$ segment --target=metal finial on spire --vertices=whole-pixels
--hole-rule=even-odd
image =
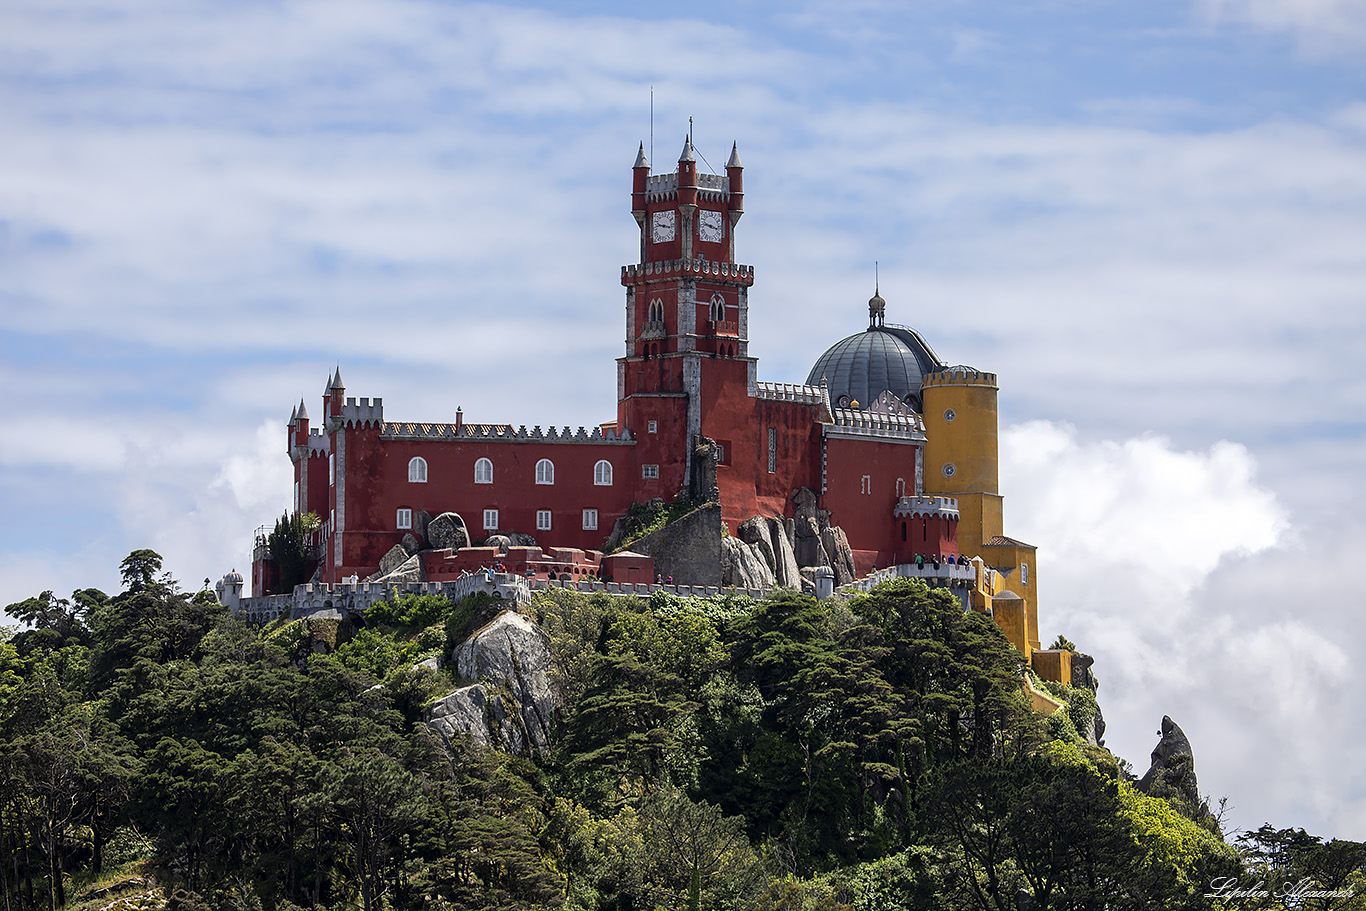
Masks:
[[[885,318],[885,301],[880,295],[880,277],[878,273],[878,264],[875,260],[875,294],[869,301],[869,307],[870,329],[883,327]]]

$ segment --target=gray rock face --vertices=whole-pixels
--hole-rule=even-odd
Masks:
[[[676,584],[719,587],[722,583],[722,563],[721,506],[715,504],[701,507],[655,532],[632,543],[630,550],[653,557],[657,574],[672,578]]]
[[[775,578],[759,545],[746,543],[736,537],[727,536],[721,539],[722,585],[744,588],[771,588]]]
[[[1168,798],[1176,797],[1187,803],[1190,808],[1208,814],[1208,808],[1201,805],[1194,765],[1193,751],[1187,737],[1178,725],[1167,715],[1162,719],[1159,743],[1151,753],[1151,767],[1135,787],[1140,791],[1151,796]]]
[[[491,746],[515,754],[524,754],[526,742],[521,729],[508,714],[502,695],[494,695],[482,684],[474,684],[459,689],[434,703],[429,714],[428,724],[449,742],[456,734],[465,734],[481,746]]]
[[[397,569],[409,560],[413,554],[400,545],[395,545],[381,558],[377,571],[370,577],[372,581],[382,578]]]
[[[1074,652],[1071,663],[1071,686],[1088,689],[1098,696],[1099,681],[1092,671],[1094,660],[1092,656]],[[1107,727],[1097,699],[1097,707],[1090,726],[1086,730],[1078,732],[1092,745],[1104,746],[1103,736]]]
[[[431,548],[436,550],[449,549],[453,550],[469,546],[470,540],[464,520],[459,514],[452,512],[445,512],[432,519],[427,528],[427,540]]]
[[[455,650],[453,657],[457,672],[463,679],[479,681],[481,693],[474,693],[476,687],[464,687],[441,702],[453,701],[440,717],[467,719],[463,722],[449,721],[474,737],[511,753],[548,752],[564,702],[551,678],[556,669],[548,635],[531,620],[511,611],[504,611]],[[479,715],[487,720],[479,730],[470,719],[476,698],[488,709]],[[430,720],[437,721],[435,706]]]
[[[488,536],[485,540],[484,546],[498,548],[498,554],[501,556],[506,556],[512,543],[509,537],[505,535],[496,534]]]
[[[415,554],[407,559],[399,566],[387,573],[370,579],[370,581],[386,584],[396,584],[417,583],[426,581],[421,562],[420,556]]]
[[[791,588],[800,588],[801,580],[799,567],[792,544],[788,522],[778,517],[774,517],[767,520],[774,549],[775,565],[775,580],[778,585]]]
[[[510,541],[512,546],[525,547],[534,547],[539,546],[537,540],[532,536],[515,532],[507,535]]]
[[[694,502],[712,503],[719,502],[720,495],[717,477],[717,467],[720,456],[720,448],[716,442],[706,437],[699,436],[693,448],[693,459],[689,495]]]
[[[404,535],[399,546],[410,556],[417,553],[422,549],[420,540],[412,533],[410,532]]]
[[[843,585],[855,580],[856,576],[851,548],[843,529],[837,526],[826,526],[821,529],[821,543],[829,566],[835,571],[835,586]]]

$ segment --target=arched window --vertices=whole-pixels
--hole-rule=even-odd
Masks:
[[[426,460],[420,457],[415,457],[410,460],[408,467],[408,479],[411,482],[424,483],[428,480],[427,465]]]
[[[474,480],[476,484],[493,484],[493,464],[489,458],[481,458],[476,461],[474,468]]]
[[[725,305],[724,298],[719,294],[714,294],[711,299],[710,308],[710,319],[718,322],[724,320],[725,316]]]
[[[537,462],[535,470],[535,483],[539,485],[550,485],[554,483],[554,465],[549,459],[542,459]]]
[[[613,482],[613,469],[611,463],[606,460],[600,460],[595,464],[594,471],[594,484],[597,486],[611,486]]]
[[[662,301],[657,298],[649,302],[647,313],[647,321],[652,322],[662,322],[664,318],[664,314]]]

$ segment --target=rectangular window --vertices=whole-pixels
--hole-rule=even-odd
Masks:
[[[659,476],[659,466],[656,464],[647,464],[642,466],[642,478],[647,479],[657,479]]]
[[[294,484],[294,512],[302,512],[300,500],[300,484],[297,480]]]
[[[726,464],[726,446],[718,443],[717,450],[717,458],[718,464]]]
[[[398,529],[412,529],[412,510],[407,508],[401,508],[397,510],[396,525]]]
[[[871,494],[871,475],[863,475],[861,479],[861,494]]]
[[[648,433],[653,434],[657,433],[657,421],[653,420],[648,421],[647,428]]]
[[[902,478],[896,478],[896,496],[900,497],[905,495],[905,480]]]
[[[550,510],[537,510],[536,517],[536,529],[542,531],[551,530],[552,514]]]
[[[335,485],[335,453],[329,454],[329,485]]]
[[[598,509],[584,509],[582,513],[582,526],[583,530],[596,530],[598,527]]]
[[[776,473],[777,441],[777,433],[776,428],[768,428],[768,473]]]
[[[1021,574],[1020,572],[1021,585],[1029,585],[1028,572],[1028,564],[1022,562],[1020,565]]]
[[[497,509],[485,509],[483,515],[483,530],[497,530],[499,526],[499,514]]]

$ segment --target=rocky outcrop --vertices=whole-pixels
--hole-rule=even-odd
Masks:
[[[717,503],[721,500],[717,478],[717,467],[721,454],[720,446],[708,437],[699,436],[693,448],[693,458],[689,492],[692,502]]]
[[[842,528],[830,524],[828,511],[818,507],[816,494],[805,488],[799,488],[793,493],[794,513],[789,526],[795,558],[799,568],[826,566],[834,571],[836,586],[855,581],[856,575],[852,551]]]
[[[854,581],[856,577],[851,548],[842,527],[825,525],[820,532],[821,544],[827,563],[834,571],[836,587]]]
[[[372,576],[369,581],[385,584],[401,584],[426,582],[420,555],[415,554],[407,559],[401,564],[389,572]],[[401,551],[401,547],[396,546],[396,549]]]
[[[1090,743],[1097,746],[1104,746],[1104,736],[1106,725],[1099,705],[1098,696],[1099,682],[1092,670],[1094,657],[1073,651],[1071,659],[1071,676],[1070,685],[1076,688],[1084,688],[1090,690],[1097,698],[1096,709],[1090,725],[1078,732]]]
[[[764,553],[760,545],[746,543],[736,537],[726,536],[721,539],[722,585],[731,587],[768,589],[774,586],[774,576],[769,564],[769,558]]]
[[[410,556],[422,550],[421,542],[416,535],[410,532],[404,535],[399,546]]]
[[[519,755],[548,752],[564,702],[552,682],[555,665],[548,635],[529,619],[512,611],[504,611],[456,649],[452,659],[459,677],[476,682],[458,690],[434,704],[429,719],[431,726],[448,739],[459,731],[477,741]]]
[[[514,532],[507,535],[510,541],[512,546],[525,547],[535,547],[539,546],[537,541],[533,536]]]
[[[630,550],[653,557],[656,573],[666,578],[670,577],[678,584],[719,587],[722,583],[722,529],[721,507],[715,503],[696,509],[655,532],[631,543]]]
[[[470,546],[470,538],[463,518],[456,512],[445,512],[430,521],[427,527],[426,534],[429,547],[434,550],[457,549]]]
[[[1197,820],[1210,814],[1207,806],[1200,799],[1191,744],[1181,728],[1168,716],[1162,718],[1159,743],[1152,752],[1150,769],[1136,785],[1136,789],[1146,794],[1171,800],[1178,809]]]
[[[499,556],[506,556],[508,552],[508,548],[512,546],[510,538],[506,535],[496,534],[488,536],[485,540],[484,546],[497,548]]]

